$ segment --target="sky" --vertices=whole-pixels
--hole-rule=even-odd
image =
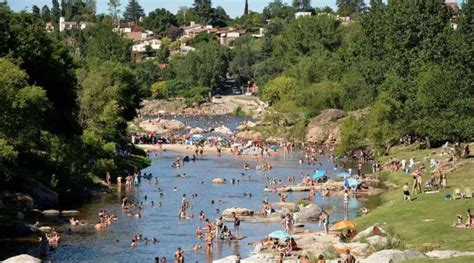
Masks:
[[[157,8],[164,8],[169,10],[174,13],[182,6],[186,6],[190,7],[195,0],[137,0],[144,9],[147,14]],[[213,0],[212,2],[214,7],[218,6],[222,6],[231,17],[241,16],[243,13],[245,0]],[[10,7],[15,11],[26,10],[31,10],[32,5],[36,5],[41,8],[45,4],[51,7],[51,0],[7,0]],[[249,0],[249,10],[261,12],[263,9],[271,0]],[[329,6],[335,8],[336,0],[312,0],[312,6],[319,7]],[[107,0],[97,0],[97,9],[98,13],[108,13]],[[128,0],[121,0],[121,9],[123,10],[128,2]],[[283,0],[283,2],[290,3],[293,1],[291,0]]]
[[[158,8],[164,8],[169,10],[175,14],[179,7],[186,6],[190,7],[195,0],[137,0],[144,9],[146,14]],[[231,17],[234,18],[243,14],[245,0],[213,0],[212,2],[214,7],[218,6],[222,6]],[[32,6],[37,4],[40,8],[45,4],[51,7],[51,0],[7,0],[11,8],[16,11],[26,10],[30,11]],[[273,0],[249,0],[249,10],[261,12],[266,5]],[[336,0],[312,0],[312,7],[321,7],[328,6],[336,10]],[[107,4],[108,0],[97,0],[97,9],[98,13],[108,13],[108,8]],[[121,9],[123,10],[128,2],[128,0],[121,0]],[[291,4],[292,0],[284,0],[282,1]],[[460,4],[463,0],[455,0]]]

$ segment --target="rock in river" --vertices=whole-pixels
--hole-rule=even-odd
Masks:
[[[231,208],[225,209],[222,214],[222,216],[228,218],[232,217],[232,213],[235,212],[237,215],[242,216],[252,216],[254,215],[254,211],[246,208],[233,207]]]
[[[57,210],[49,209],[51,210],[45,210],[41,213],[43,213],[43,215],[50,217],[56,217],[60,215],[60,212]]]
[[[22,255],[15,256],[7,259],[2,262],[4,263],[39,263],[42,261],[39,259],[26,254],[22,254]]]
[[[79,215],[80,212],[76,210],[65,210],[61,211],[61,214],[64,216],[74,216]]]

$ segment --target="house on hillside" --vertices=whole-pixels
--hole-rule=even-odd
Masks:
[[[52,22],[48,22],[45,24],[45,28],[47,32],[53,32],[55,28],[54,27],[54,26]]]
[[[64,17],[60,17],[59,22],[59,31],[62,32],[66,30],[79,29],[83,30],[84,29],[92,25],[93,25],[93,23],[87,22],[80,22],[70,21],[66,21]],[[54,27],[53,28],[54,30]]]
[[[312,13],[310,12],[296,12],[295,15],[295,19],[297,19],[301,17],[308,17],[312,16]]]
[[[225,29],[218,30],[214,33],[219,37],[219,42],[220,44],[225,46],[229,46],[233,41],[242,36],[246,33],[246,30],[244,29],[237,30],[232,28],[223,28]]]
[[[450,16],[451,27],[455,30],[457,29],[459,16],[460,12],[460,9],[457,3],[455,2],[447,2],[446,0],[445,4],[448,8]]]
[[[203,33],[211,33],[211,32],[213,29],[214,28],[210,25],[203,26],[194,22],[191,22],[189,26],[187,26],[181,27],[181,28],[183,32],[183,36],[181,37],[187,37],[185,38],[191,39],[197,36],[198,34]]]

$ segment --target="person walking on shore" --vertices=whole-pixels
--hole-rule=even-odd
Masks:
[[[319,225],[323,224],[325,234],[328,235],[329,235],[329,215],[324,209],[321,213],[320,218]]]

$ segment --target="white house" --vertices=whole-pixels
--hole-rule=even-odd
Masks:
[[[310,12],[297,12],[296,11],[295,16],[296,19],[302,17],[308,17],[312,15],[312,13]]]

